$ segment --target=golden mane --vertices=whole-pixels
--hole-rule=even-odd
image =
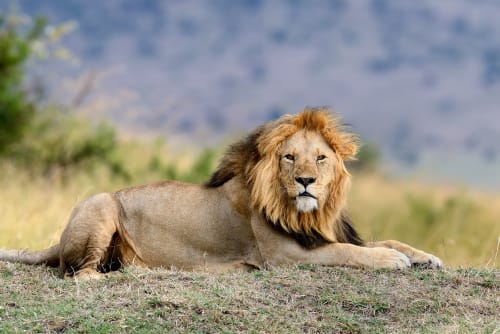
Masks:
[[[298,115],[286,115],[259,128],[242,141],[231,146],[224,156],[221,163],[206,186],[218,187],[235,176],[241,176],[247,183],[250,194],[250,200],[252,207],[265,216],[266,220],[288,233],[309,238],[321,238],[328,242],[347,242],[349,238],[350,226],[343,214],[346,204],[347,191],[350,184],[350,176],[343,161],[354,159],[358,149],[358,140],[356,136],[345,131],[339,117],[333,114],[326,108],[307,108]],[[327,200],[319,209],[312,212],[302,213],[297,211],[296,207],[289,202],[282,193],[278,177],[279,157],[278,153],[283,142],[300,130],[314,131],[320,134],[334,151],[337,159],[335,178],[331,184]]]

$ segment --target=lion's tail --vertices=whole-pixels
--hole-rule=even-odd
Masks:
[[[55,267],[59,266],[59,244],[58,244],[44,250],[37,251],[25,250],[0,250],[0,260],[3,261],[28,264],[33,265],[39,265],[44,264],[48,266]]]

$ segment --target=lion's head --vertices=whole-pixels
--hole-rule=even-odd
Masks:
[[[283,198],[286,203],[295,203],[295,210],[299,213],[305,213],[315,211],[329,200],[330,188],[330,184],[334,182],[335,174],[335,168],[338,164],[336,155],[320,134],[314,131],[302,129],[292,135],[283,142],[278,152],[279,166],[279,183],[283,192]]]
[[[358,148],[356,136],[345,131],[338,118],[325,108],[308,108],[298,115],[286,115],[257,129],[244,140],[232,146],[225,155],[217,171],[213,175],[207,186],[219,186],[238,174],[247,182],[253,208],[262,214],[266,220],[283,230],[294,235],[309,238],[321,238],[327,241],[348,241],[345,218],[343,214],[347,192],[350,182],[350,176],[343,162],[354,158]]]

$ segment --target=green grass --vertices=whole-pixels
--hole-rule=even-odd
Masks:
[[[129,268],[102,281],[86,282],[58,279],[55,269],[0,263],[0,332],[128,333],[173,332],[206,333],[334,333],[494,333],[500,330],[499,310],[500,306],[500,272],[496,269],[468,269],[433,271],[418,270],[400,271],[375,271],[315,266],[301,266],[246,273],[217,275],[205,273],[190,273],[157,269]]]

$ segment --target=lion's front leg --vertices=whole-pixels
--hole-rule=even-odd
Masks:
[[[320,262],[323,264],[349,266],[359,268],[386,269],[405,269],[411,267],[411,263],[406,255],[394,249],[390,249],[382,247],[375,247],[371,248],[353,245],[346,243],[333,243],[314,250],[310,250],[311,254],[319,259],[324,259]]]
[[[305,248],[298,243],[295,239],[285,234],[278,232],[267,223],[259,218],[252,218],[252,226],[258,246],[262,261],[273,266],[287,265],[292,264],[315,264],[335,266],[347,266],[359,268],[374,268],[403,269],[411,267],[410,259],[404,254],[396,250],[383,247],[367,247],[359,246],[347,243],[330,243],[316,248],[310,249]]]
[[[443,266],[441,259],[433,255],[412,247],[404,243],[394,240],[388,240],[384,241],[372,242],[367,243],[367,247],[383,247],[396,250],[406,255],[410,260],[413,265],[431,268],[432,269],[441,269]]]
[[[405,269],[411,267],[410,261],[406,255],[396,250],[382,247],[375,247],[371,248],[354,245],[346,243],[332,243],[313,249],[305,249],[293,240],[286,240],[285,242],[274,244],[280,248],[275,248],[263,254],[266,262],[272,265],[295,264],[299,263],[304,264],[317,264],[335,266],[346,266],[358,268],[385,269]]]

